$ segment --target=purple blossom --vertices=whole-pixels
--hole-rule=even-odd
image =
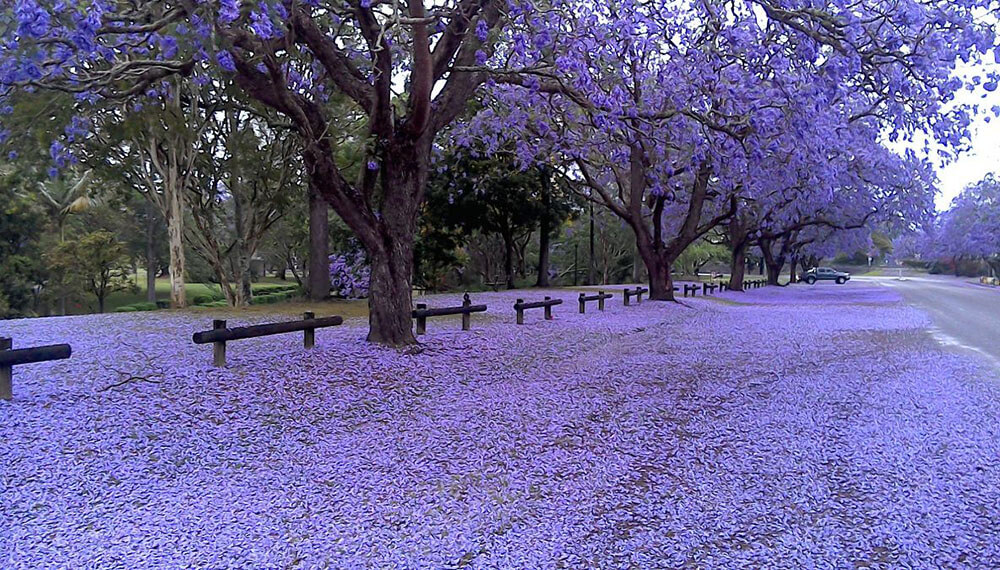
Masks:
[[[232,55],[229,51],[224,50],[217,52],[216,57],[217,62],[222,69],[228,72],[235,72],[236,70],[235,62]]]
[[[4,568],[70,566],[411,567],[681,567],[693,560],[706,567],[767,567],[777,560],[795,567],[903,566],[998,567],[1000,530],[992,522],[1000,496],[1000,390],[981,364],[941,349],[923,332],[928,320],[885,290],[853,284],[841,287],[770,288],[677,304],[647,302],[625,309],[618,293],[605,312],[575,313],[575,293],[566,290],[473,294],[491,308],[464,333],[456,319],[433,319],[420,351],[396,351],[365,344],[363,318],[316,332],[317,348],[304,352],[300,335],[281,335],[230,343],[228,369],[211,368],[211,349],[189,342],[216,315],[201,311],[119,314],[8,322],[3,330],[23,346],[70,341],[73,359],[16,368],[14,401],[0,402],[5,530]],[[513,325],[514,298],[564,298],[552,322],[530,312],[525,326]],[[276,319],[246,313],[225,315],[233,325]],[[460,294],[427,297],[431,307],[460,304]]]

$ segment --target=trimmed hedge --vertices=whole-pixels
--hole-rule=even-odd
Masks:
[[[159,309],[158,303],[141,302],[129,305],[125,305],[117,308],[114,312],[129,312],[152,311]]]

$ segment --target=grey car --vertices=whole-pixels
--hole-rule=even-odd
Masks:
[[[838,271],[832,268],[826,267],[819,267],[811,269],[802,277],[801,281],[811,285],[820,280],[830,280],[834,281],[838,284],[845,284],[851,277],[850,273]]]

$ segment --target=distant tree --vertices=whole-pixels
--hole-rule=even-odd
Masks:
[[[429,187],[425,217],[427,222],[438,227],[454,229],[467,237],[477,233],[500,236],[503,246],[503,274],[507,288],[513,288],[527,240],[544,223],[547,236],[565,218],[569,210],[552,180],[551,170],[547,168],[520,168],[509,154],[499,154],[484,156],[464,150],[447,156],[441,161]]]
[[[275,130],[253,113],[240,109],[233,100],[227,98],[225,107],[214,114],[204,132],[206,153],[195,163],[196,179],[187,192],[189,210],[194,223],[188,225],[186,238],[209,264],[228,302],[235,307],[249,305],[251,298],[251,260],[255,257],[265,235],[280,218],[297,190],[304,191],[304,185],[298,184],[304,176],[294,148],[289,140],[281,141],[283,134]]]
[[[724,263],[729,261],[730,255],[729,249],[720,244],[713,243],[705,239],[701,239],[693,243],[686,248],[677,259],[676,264],[683,274],[688,275],[697,275],[703,266],[709,263],[716,262],[720,262]]]
[[[47,255],[51,270],[62,276],[62,284],[68,289],[93,294],[96,298],[99,312],[104,313],[107,296],[114,292],[128,290],[134,288],[129,279],[128,258],[125,245],[112,234],[104,229],[84,235],[78,239],[63,242]]]

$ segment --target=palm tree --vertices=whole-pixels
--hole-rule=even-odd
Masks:
[[[60,245],[65,242],[65,226],[68,219],[71,214],[82,212],[96,205],[97,201],[90,193],[90,182],[92,171],[88,170],[76,182],[70,182],[69,178],[58,175],[44,182],[39,183],[38,190],[40,201],[48,214],[55,224],[58,231]],[[66,294],[60,294],[58,312],[62,315],[66,315]]]
[[[74,183],[60,175],[45,182],[40,183],[38,188],[39,194],[42,198],[41,202],[55,223],[58,230],[60,243],[65,242],[65,224],[71,214],[84,211],[96,205],[97,201],[90,193],[90,182],[92,171],[88,170]]]

